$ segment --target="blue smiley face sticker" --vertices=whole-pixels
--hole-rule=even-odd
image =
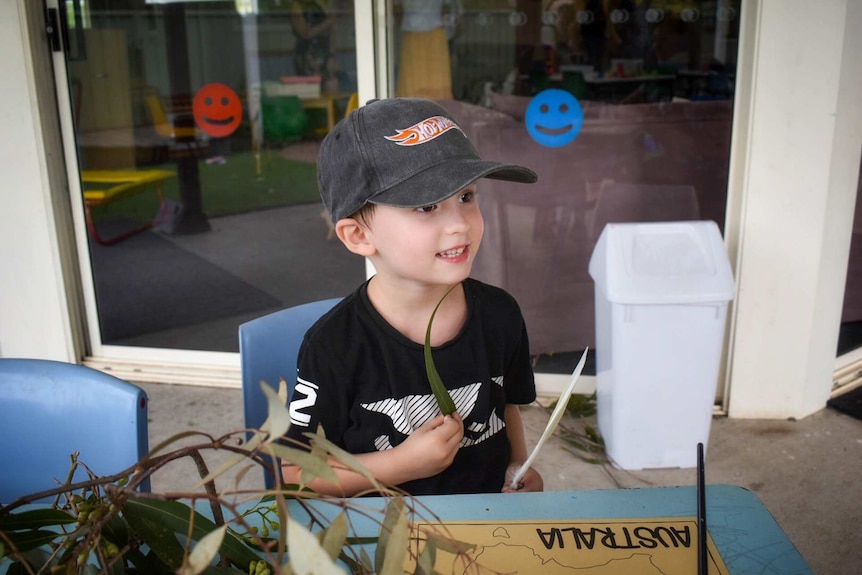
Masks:
[[[539,93],[530,101],[525,114],[525,124],[530,135],[538,144],[550,147],[559,147],[569,144],[580,132],[583,122],[583,111],[576,98],[569,92],[558,89],[548,89]]]

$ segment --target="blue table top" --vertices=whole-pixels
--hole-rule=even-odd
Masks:
[[[422,500],[447,519],[487,516],[489,518],[518,518],[519,514],[527,513],[531,518],[592,518],[596,519],[697,516],[696,486],[682,487],[559,492],[515,495],[524,500],[515,507],[505,493],[459,500],[454,507],[452,499],[429,497]],[[798,551],[766,508],[754,493],[741,487],[726,485],[707,485],[706,490],[707,512],[707,529],[731,573],[738,574],[758,573],[807,574],[812,572]]]
[[[438,518],[446,522],[515,522],[533,520],[574,525],[595,520],[598,525],[604,520],[627,520],[663,518],[694,518],[697,514],[697,490],[694,486],[633,489],[456,495],[418,497],[409,504],[420,515],[411,519],[433,521]],[[738,486],[718,484],[706,486],[707,527],[708,532],[729,572],[734,575],[757,574],[807,575],[813,573],[801,555],[766,508],[754,493]],[[377,536],[383,511],[390,500],[376,497],[347,500],[310,500],[305,503],[316,514],[333,517],[348,507],[352,534],[360,536]],[[305,511],[299,502],[291,500],[288,504],[293,518],[302,524]],[[200,500],[195,507],[203,514],[210,515],[208,505]],[[0,560],[0,573],[4,573],[8,566]],[[692,545],[696,545],[696,537],[692,536]],[[361,508],[370,513],[355,512]],[[255,506],[250,502],[240,507]]]
[[[416,499],[432,514],[445,521],[486,521],[539,519],[575,521],[586,519],[619,519],[697,517],[697,489],[693,486],[634,489],[548,492],[536,493],[424,496]],[[806,562],[758,497],[751,491],[733,485],[707,485],[706,490],[707,530],[731,574],[753,574],[778,573],[785,575],[813,573]],[[376,534],[378,526],[370,523],[366,526],[360,518],[353,526],[358,534]],[[362,499],[362,504],[380,510],[386,503],[379,498]]]

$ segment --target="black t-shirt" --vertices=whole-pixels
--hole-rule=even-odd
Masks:
[[[406,338],[379,315],[367,297],[367,281],[309,329],[299,351],[297,384],[290,402],[291,425],[287,437],[306,442],[302,434],[322,426],[327,438],[350,453],[358,454],[391,448],[403,442],[410,433],[440,413],[425,372],[423,346]],[[438,475],[397,486],[412,495],[499,492],[512,454],[504,422],[505,404],[529,404],[536,396],[525,323],[515,300],[503,290],[469,278],[463,282],[469,313],[460,333],[453,340],[432,350],[436,367],[464,422],[465,434],[453,464]]]

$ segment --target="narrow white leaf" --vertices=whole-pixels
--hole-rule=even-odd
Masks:
[[[297,575],[343,575],[343,571],[336,565],[314,535],[300,524],[288,516],[287,521],[287,531],[288,553],[292,570]]]
[[[286,390],[282,395],[282,386],[286,385],[281,379],[279,393],[263,382],[260,382],[261,389],[266,396],[268,401],[268,418],[266,423],[271,438],[281,438],[287,431],[290,425],[290,419],[289,410],[286,405]]]
[[[576,383],[583,370],[589,348],[587,347],[584,351],[580,360],[573,372],[572,377],[567,387],[561,395],[542,435],[527,459],[516,472],[512,478],[510,485],[511,489],[516,489],[521,479],[534,461],[543,445],[552,434],[556,428],[564,413],[570,397],[573,392]]]
[[[178,570],[178,575],[198,575],[209,567],[220,548],[226,532],[227,526],[223,525],[204,536],[196,545],[188,557],[187,562]]]
[[[385,554],[379,575],[404,575],[404,564],[408,549],[408,529],[406,512],[403,503],[397,507],[397,512],[394,516],[390,516],[387,512],[387,520],[382,528],[387,531]],[[380,538],[383,539],[383,533]]]

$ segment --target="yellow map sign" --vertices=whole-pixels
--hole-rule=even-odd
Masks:
[[[414,524],[412,557],[417,557],[430,536],[470,543],[475,546],[465,554],[444,551],[447,546],[442,540],[437,546],[434,571],[446,574],[467,574],[502,573],[578,575],[652,574],[661,575],[697,575],[697,523],[694,517],[667,518],[574,520],[463,521],[423,522]],[[709,575],[730,575],[712,540],[708,535]]]

